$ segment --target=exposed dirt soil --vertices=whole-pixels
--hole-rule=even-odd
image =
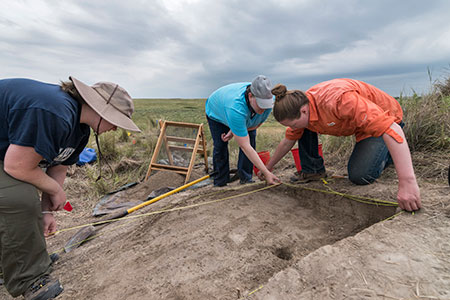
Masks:
[[[58,299],[296,299],[450,299],[450,188],[443,182],[419,181],[424,209],[414,215],[404,212],[386,220],[400,211],[394,207],[361,203],[331,192],[336,191],[395,202],[397,184],[393,170],[388,170],[379,181],[369,186],[355,186],[346,179],[329,179],[326,184],[319,182],[296,186],[283,185],[267,188],[262,184],[241,185],[236,182],[224,188],[204,187],[187,190],[163,199],[130,215],[128,219],[110,224],[99,231],[99,236],[69,253],[61,253],[62,247],[77,230],[64,231],[48,240],[49,252],[60,252],[61,259],[55,264],[54,276],[58,276],[66,289]],[[125,201],[143,201],[154,188],[183,184],[181,176],[170,172],[158,172],[147,182],[121,192]],[[76,200],[79,195],[70,195],[69,199],[76,209],[70,213],[61,211],[57,216],[60,229],[96,221],[90,215],[97,202],[87,207],[76,207]],[[280,166],[277,173],[287,183],[294,170],[293,165]],[[2,287],[0,291],[0,299],[10,299]],[[193,179],[204,174],[198,172]]]

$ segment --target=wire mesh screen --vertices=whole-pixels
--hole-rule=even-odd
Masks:
[[[166,126],[165,137],[162,141],[161,147],[156,161],[160,164],[170,165],[182,167],[188,167],[192,156],[193,149],[198,132],[198,128],[194,128],[171,126]]]

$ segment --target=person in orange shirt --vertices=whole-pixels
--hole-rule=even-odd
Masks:
[[[274,166],[294,145],[298,139],[299,152],[302,170],[291,180],[305,182],[326,176],[323,159],[318,152],[318,133],[339,136],[346,136],[355,135],[356,143],[348,163],[348,173],[350,181],[359,185],[363,185],[373,183],[387,166],[393,162],[397,172],[399,182],[397,198],[400,208],[410,211],[421,209],[420,191],[416,179],[409,149],[403,130],[403,112],[398,102],[392,97],[375,87],[362,81],[347,79],[335,79],[320,83],[308,89],[305,93],[299,90],[287,90],[286,86],[279,84],[273,88],[272,92],[276,98],[273,110],[274,118],[283,125],[288,127],[284,138],[279,144],[267,165],[268,170],[272,170]],[[258,174],[261,179],[264,175]]]

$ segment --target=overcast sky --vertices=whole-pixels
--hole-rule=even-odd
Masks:
[[[306,89],[319,82],[340,77],[347,77],[366,81],[393,95],[427,92],[430,88],[429,69],[433,79],[438,79],[449,72],[450,60],[450,1],[398,0],[266,0],[158,0],[153,1],[121,0],[75,0],[71,1],[15,0],[0,3],[0,78],[23,77],[56,83],[71,75],[90,85],[98,81],[109,81],[119,83],[135,98],[205,98],[218,87],[234,82],[251,81],[258,73],[268,76],[274,84],[283,83],[290,89]]]

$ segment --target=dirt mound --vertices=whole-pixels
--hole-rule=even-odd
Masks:
[[[148,200],[172,190],[185,184],[185,176],[174,172],[160,171],[155,171],[146,181],[130,183],[124,186],[115,191],[113,191],[101,198],[97,205],[95,206],[93,214],[95,216],[101,216],[105,214],[113,214],[119,210],[128,209]],[[198,171],[194,171],[190,179],[190,181],[194,180],[201,176]]]

